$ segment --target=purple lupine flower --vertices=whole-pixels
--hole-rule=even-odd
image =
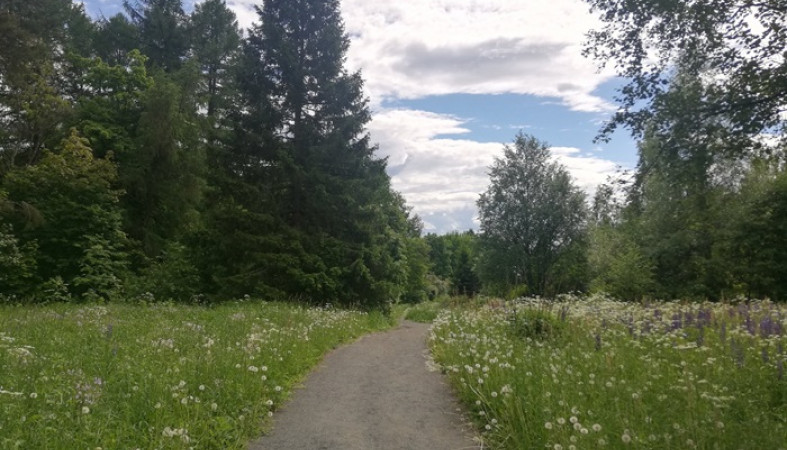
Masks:
[[[773,334],[774,328],[774,322],[770,316],[765,316],[760,322],[759,329],[760,327],[760,336],[764,339],[766,339]]]
[[[670,328],[670,331],[674,331],[682,328],[682,319],[680,313],[677,313],[672,316],[672,320]]]

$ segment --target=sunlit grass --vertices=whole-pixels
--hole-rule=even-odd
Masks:
[[[34,307],[0,307],[0,448],[243,448],[248,440],[259,435],[265,422],[292,388],[328,349],[364,333],[390,326],[390,320],[381,314],[305,308],[281,303],[239,302],[209,308],[169,305],[57,305]]]
[[[601,298],[586,300],[567,298],[555,305],[532,299],[471,310],[443,312],[434,322],[431,340],[432,351],[475,416],[492,447],[571,449],[599,448],[710,449],[774,449],[787,448],[787,380],[784,375],[787,316],[786,306],[765,302],[737,305],[701,303],[656,303],[644,305],[617,302]]]

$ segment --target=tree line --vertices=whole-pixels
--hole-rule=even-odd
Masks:
[[[0,295],[5,302],[128,298],[202,301],[253,296],[382,308],[395,299],[419,299],[425,296],[426,247],[420,238],[421,223],[390,185],[385,160],[377,157],[364,125],[371,119],[360,75],[343,68],[349,43],[336,0],[265,0],[257,7],[258,21],[244,36],[224,0],[205,0],[186,13],[180,0],[125,0],[123,13],[93,21],[71,0],[44,0],[33,2],[4,2],[0,10]]]
[[[587,0],[603,25],[589,33],[584,54],[613,67],[626,83],[617,93],[618,110],[602,128],[597,140],[608,140],[617,127],[627,128],[638,141],[639,162],[633,172],[620,174],[597,188],[593,199],[585,199],[564,168],[550,159],[546,143],[520,133],[490,169],[491,185],[478,201],[481,225],[474,261],[485,290],[500,295],[536,294],[549,296],[568,291],[604,291],[623,299],[660,298],[708,299],[753,298],[787,299],[787,109],[787,8],[782,1],[662,1]]]
[[[9,302],[115,299],[209,301],[250,296],[384,308],[392,301],[415,302],[445,294],[552,295],[570,291],[604,291],[623,299],[676,298],[787,297],[787,188],[785,142],[787,91],[787,9],[778,1],[659,1],[587,0],[603,26],[589,33],[585,54],[613,67],[627,83],[618,92],[619,109],[601,130],[598,140],[608,139],[617,127],[627,128],[638,141],[638,167],[598,187],[592,200],[577,188],[565,168],[551,158],[548,143],[520,133],[490,168],[490,187],[478,199],[480,231],[422,236],[423,225],[391,185],[384,163],[364,128],[370,119],[360,74],[343,68],[349,43],[336,0],[264,0],[257,8],[258,20],[244,35],[223,0],[205,0],[186,13],[180,0],[124,1],[124,13],[93,21],[71,0],[42,0],[34,2],[4,2],[0,7],[0,300]]]

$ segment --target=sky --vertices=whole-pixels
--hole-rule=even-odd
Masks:
[[[600,25],[582,0],[342,0],[342,13],[350,43],[346,64],[350,71],[361,70],[373,117],[367,127],[381,157],[387,157],[392,184],[424,222],[425,232],[443,233],[478,228],[476,200],[489,185],[488,168],[520,131],[549,143],[553,156],[569,170],[578,186],[591,195],[596,187],[619,169],[633,169],[637,159],[635,142],[624,132],[616,133],[608,144],[592,142],[602,124],[616,108],[612,97],[622,82],[609,71],[599,71],[597,63],[580,55],[586,32]],[[260,0],[226,0],[244,30],[257,20],[254,6]],[[91,17],[110,16],[121,10],[121,0],[85,0],[85,6]],[[191,11],[193,0],[183,0],[185,9]]]

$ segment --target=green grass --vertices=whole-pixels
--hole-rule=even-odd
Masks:
[[[583,300],[567,298],[554,305],[535,300],[501,304],[481,308],[443,311],[435,321],[430,343],[434,355],[473,414],[492,448],[592,449],[596,448],[709,449],[787,449],[787,353],[787,306],[758,301],[750,305],[666,303],[644,305],[617,302],[602,298]]]
[[[424,302],[412,305],[407,308],[404,319],[424,323],[431,323],[437,316],[442,307],[438,302]]]
[[[237,302],[210,308],[168,305],[52,305],[32,307],[0,307],[0,448],[243,448],[249,440],[260,435],[267,419],[287,396],[294,383],[300,380],[327,350],[367,332],[390,327],[390,320],[381,314],[303,308],[285,303]]]

